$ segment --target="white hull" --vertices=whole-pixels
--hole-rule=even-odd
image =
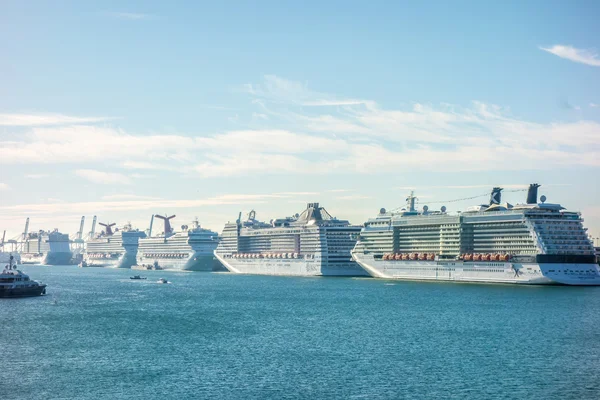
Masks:
[[[122,268],[127,269],[131,267],[136,264],[136,257],[135,253],[126,252],[122,254],[117,256],[115,255],[107,254],[106,257],[90,257],[87,253],[84,257],[84,261],[91,267]]]
[[[419,281],[423,280],[432,281],[443,281],[489,283],[529,284],[542,285],[554,284],[577,285],[600,285],[600,267],[596,264],[549,264],[497,262],[428,261],[394,261],[375,259],[372,254],[352,253],[353,259],[373,277],[377,278]]]
[[[163,258],[159,257],[155,258],[142,256],[138,256],[137,263],[138,265],[143,266],[147,265],[151,266],[157,263],[160,269],[167,270],[201,271],[207,272],[216,270],[218,267],[218,263],[212,253],[196,252],[191,251],[187,254],[180,254],[185,257],[177,258]]]
[[[269,275],[284,276],[368,276],[353,262],[343,263],[332,267],[331,265],[323,265],[320,258],[308,259],[294,258],[286,259],[271,259],[263,258],[255,259],[233,258],[228,255],[215,253],[216,257],[229,272],[243,274]]]

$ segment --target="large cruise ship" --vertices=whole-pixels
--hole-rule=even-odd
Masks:
[[[292,217],[273,220],[269,223],[257,221],[255,211],[250,212],[246,221],[241,221],[241,214],[237,221],[225,225],[219,246],[215,252],[216,257],[230,272],[237,273],[271,275],[308,276],[368,276],[352,259],[350,252],[355,245],[361,226],[353,226],[346,220],[339,220],[333,217],[317,203],[309,203],[305,211]]]
[[[86,248],[82,265],[92,267],[130,268],[137,263],[137,256],[139,240],[146,237],[145,233],[136,229],[132,229],[131,224],[127,224],[121,229],[116,228],[113,233],[113,227],[116,223],[99,224],[105,228],[102,232],[86,242]]]
[[[55,231],[42,231],[25,234],[24,239],[20,246],[21,260],[22,264],[64,265],[68,265],[72,263],[73,257],[73,253],[71,249],[69,235]]]
[[[138,266],[159,269],[168,269],[194,271],[212,271],[220,267],[213,254],[217,246],[219,238],[217,233],[201,227],[197,220],[193,221],[192,226],[183,225],[180,232],[175,232],[171,225],[170,221],[175,215],[169,217],[157,215],[153,216],[164,221],[164,233],[158,236],[139,239],[139,244],[137,262]]]
[[[600,272],[595,255],[580,213],[565,210],[560,204],[548,204],[544,195],[538,203],[538,184],[531,184],[529,188],[526,203],[514,205],[500,202],[502,188],[493,188],[489,204],[472,207],[461,213],[449,214],[443,206],[440,211],[430,211],[426,205],[420,210],[415,209],[415,197],[410,194],[406,208],[398,212],[387,212],[383,208],[377,217],[367,220],[352,254],[354,259],[373,277],[389,279],[531,284],[600,285]]]

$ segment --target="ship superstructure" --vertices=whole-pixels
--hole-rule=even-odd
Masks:
[[[544,195],[537,201],[538,184],[532,184],[528,189],[527,203],[514,205],[500,202],[502,188],[493,188],[489,204],[472,207],[461,213],[449,214],[444,206],[440,211],[430,211],[425,205],[421,211],[415,209],[415,197],[411,194],[407,199],[407,207],[398,212],[387,212],[383,208],[377,217],[367,220],[352,254],[354,259],[373,277],[391,279],[502,283],[592,285],[600,285],[600,271],[597,264],[593,246],[589,239],[580,213],[565,210],[560,204],[548,204]]]
[[[241,216],[234,222],[225,225],[219,245],[215,253],[218,259],[230,272],[250,274],[302,276],[364,276],[368,275],[351,259],[350,252],[355,245],[361,226],[353,226],[346,220],[339,220],[333,217],[318,203],[309,203],[303,212],[292,217],[273,220],[269,223],[257,221],[255,211],[250,212],[246,221],[241,221]]]
[[[126,224],[123,228],[112,230],[116,223],[98,223],[105,228],[103,231],[87,241],[83,266],[96,267],[131,268],[134,265],[136,265],[139,240],[146,237],[145,233],[136,229],[133,229],[130,223]]]
[[[29,218],[27,218],[25,229],[22,235],[22,240],[19,246],[21,257],[21,263],[26,264],[61,265],[68,265],[72,263],[73,259],[73,253],[71,249],[71,244],[69,236],[60,232],[56,229],[52,231],[48,231],[28,232],[29,224]]]
[[[193,221],[191,226],[182,225],[181,231],[175,232],[170,222],[176,215],[168,216],[153,215],[164,221],[164,231],[162,235],[140,239],[139,244],[137,262],[138,266],[159,269],[168,269],[192,271],[211,271],[218,269],[219,265],[214,256],[214,251],[218,244],[219,239],[217,233],[201,227],[197,219]]]

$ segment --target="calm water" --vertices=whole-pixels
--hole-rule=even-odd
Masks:
[[[0,299],[0,399],[76,399],[291,398],[461,398],[600,399],[600,288],[485,286],[481,285],[389,282],[366,279],[235,276],[228,274],[147,272],[148,281],[129,281],[132,271],[88,268],[31,266],[23,269],[33,278],[50,284],[47,297],[23,299]],[[162,286],[153,282],[163,275],[173,283]]]

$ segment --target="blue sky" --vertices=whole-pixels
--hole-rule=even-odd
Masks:
[[[600,6],[597,2],[434,2],[123,2],[2,2],[0,8],[0,146],[0,228],[16,236],[28,215],[33,229],[77,230],[80,215],[146,227],[152,213],[178,214],[177,226],[197,216],[204,225],[218,230],[241,211],[256,209],[259,217],[268,219],[301,211],[306,201],[319,201],[333,214],[359,224],[380,209],[401,206],[410,188],[415,189],[420,205],[478,195],[497,184],[513,190],[535,180],[550,200],[582,212],[593,236],[600,236],[599,176],[600,162],[600,34],[597,22]],[[449,210],[461,210],[474,200],[448,203]],[[505,198],[514,203],[523,199],[523,192],[507,192]]]

